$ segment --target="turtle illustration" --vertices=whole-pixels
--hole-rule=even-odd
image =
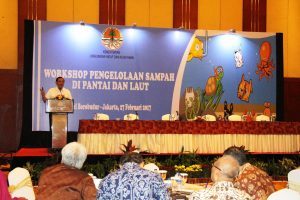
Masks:
[[[214,111],[217,107],[219,103],[224,92],[223,90],[223,86],[221,81],[224,75],[224,71],[222,66],[216,66],[218,67],[214,68],[214,76],[210,76],[207,81],[206,84],[205,88],[202,92],[201,98],[202,100],[201,107],[202,105],[202,111],[205,111],[209,109]]]

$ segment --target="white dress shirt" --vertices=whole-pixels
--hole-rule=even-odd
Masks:
[[[194,192],[189,198],[191,200],[229,200],[227,199],[234,200],[252,200],[253,198],[243,191],[236,188],[234,186],[232,182],[222,181],[220,182],[215,182],[212,187],[202,191],[198,192]]]
[[[290,189],[282,189],[278,191],[271,194],[268,198],[268,200],[286,200],[284,199],[289,200],[300,200],[300,192],[295,191]]]
[[[47,99],[55,99],[58,95],[62,95],[65,97],[63,98],[72,99],[72,97],[71,93],[68,89],[64,88],[63,87],[60,91],[57,87],[53,87],[55,88],[50,88],[47,93],[46,96]]]

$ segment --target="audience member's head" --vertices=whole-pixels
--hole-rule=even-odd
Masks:
[[[211,171],[211,178],[213,182],[225,181],[229,181],[232,182],[239,172],[239,164],[233,157],[229,156],[223,156],[213,163]]]
[[[244,146],[236,147],[238,146],[232,146],[230,147],[224,151],[224,156],[229,156],[236,160],[239,164],[239,173],[234,182],[235,187],[247,193],[255,199],[266,199],[269,195],[275,191],[275,188],[271,178],[267,173],[255,166],[247,162],[247,160],[246,156],[248,151],[247,150],[246,151]]]
[[[76,169],[81,169],[87,157],[87,151],[85,147],[81,144],[76,142],[72,142],[68,144],[62,149],[62,159],[61,163],[62,163],[68,166],[78,168]]]
[[[233,157],[239,164],[241,166],[247,163],[246,152],[248,151],[246,151],[244,146],[238,147],[236,146],[232,146],[228,148],[224,151],[223,155],[228,155]]]
[[[27,169],[17,167],[10,172],[8,176],[9,188],[10,193],[12,198],[25,198],[29,200],[34,200],[35,198],[31,177]]]
[[[293,170],[288,173],[288,185],[289,189],[291,189],[295,191],[300,192],[300,170],[299,168],[294,170]]]
[[[125,153],[120,159],[120,164],[123,165],[128,162],[133,162],[138,164],[141,165],[143,164],[143,158],[140,154],[132,152],[128,153]]]

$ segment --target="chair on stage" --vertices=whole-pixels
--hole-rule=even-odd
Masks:
[[[109,120],[109,115],[102,113],[99,113],[95,114],[94,120]]]
[[[153,172],[158,172],[159,171],[159,167],[153,163],[149,163],[145,165],[144,166],[143,168]]]
[[[209,114],[202,116],[202,119],[206,121],[216,121],[216,117],[214,115],[210,115]]]
[[[131,113],[124,115],[124,120],[132,121],[135,120],[139,120],[139,116],[135,114]]]
[[[242,116],[238,115],[230,115],[228,118],[229,121],[242,121]]]
[[[167,114],[163,115],[161,119],[163,120],[161,121],[175,121],[175,117],[171,114]]]
[[[265,115],[259,115],[256,117],[256,121],[270,121],[270,117]]]

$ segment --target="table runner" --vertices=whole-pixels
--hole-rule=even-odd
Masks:
[[[119,154],[123,152],[120,150],[121,144],[126,144],[128,140],[132,140],[134,145],[140,148],[140,150],[158,154],[162,153],[167,154],[174,154],[179,153],[182,147],[187,151],[193,152],[197,149],[197,153],[212,154],[221,153],[228,147],[232,145],[243,145],[252,152],[259,153],[292,153],[299,152],[300,148],[300,122],[189,122],[177,121],[173,122],[167,121],[106,121],[80,120],[78,136],[78,141],[86,146],[89,154]]]
[[[148,134],[216,134],[300,134],[300,122],[225,122],[221,121],[213,122],[196,121],[192,122],[182,121],[155,121],[147,120],[125,121],[110,120],[106,121],[88,120],[80,120],[78,134],[108,133],[131,134],[141,134],[139,133]]]

